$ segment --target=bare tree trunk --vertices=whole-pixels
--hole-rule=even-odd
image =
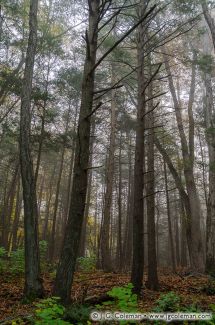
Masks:
[[[85,256],[86,242],[87,226],[87,222],[89,215],[90,204],[92,187],[92,178],[93,174],[92,171],[93,155],[94,133],[95,135],[95,120],[93,117],[92,121],[92,125],[90,149],[90,160],[89,165],[90,163],[90,169],[88,175],[88,180],[87,195],[85,209],[84,214],[84,218],[82,228],[80,244],[80,248],[79,255],[81,256]]]
[[[42,281],[40,277],[40,264],[39,257],[38,234],[38,216],[36,192],[36,186],[34,176],[33,164],[31,156],[30,145],[31,114],[30,112],[32,85],[34,61],[36,51],[37,33],[37,22],[38,0],[30,0],[29,25],[30,28],[26,58],[24,75],[21,102],[20,134],[20,159],[24,206],[24,221],[25,243],[25,284],[24,293],[27,298],[41,297],[43,293]]]
[[[79,244],[84,214],[85,201],[86,199],[88,171],[90,140],[90,129],[91,125],[90,120],[90,115],[92,111],[94,90],[94,81],[96,57],[98,34],[99,11],[100,1],[98,0],[89,0],[89,31],[87,31],[87,50],[83,77],[82,86],[82,96],[79,120],[78,125],[78,132],[75,151],[75,159],[73,184],[71,194],[71,200],[66,231],[65,234],[62,251],[57,271],[54,290],[54,294],[60,297],[64,303],[68,303],[71,298],[71,288],[75,269],[76,259],[78,254]]]
[[[187,258],[187,248],[186,231],[186,215],[184,207],[182,200],[180,202],[180,206],[181,224],[181,252],[180,263],[182,267],[186,267],[188,263]]]
[[[168,182],[167,173],[166,164],[164,161],[164,173],[165,183],[166,201],[167,211],[168,225],[168,229],[170,245],[171,254],[172,268],[174,273],[176,270],[175,253],[174,243],[173,239],[172,226],[171,214],[170,209],[169,197],[168,186]]]
[[[52,225],[50,242],[50,246],[49,255],[50,261],[52,261],[54,260],[55,248],[55,242],[56,226],[57,216],[59,200],[60,187],[63,169],[64,160],[65,150],[65,144],[63,144],[63,146],[61,154],[59,170],[57,181],[56,191],[55,196],[54,209],[52,221]]]
[[[73,138],[72,143],[72,152],[70,160],[70,165],[68,181],[67,187],[67,191],[66,196],[67,194],[66,203],[65,211],[64,222],[63,220],[65,226],[64,226],[63,230],[63,234],[65,233],[65,229],[67,222],[69,210],[71,193],[73,178],[73,174],[75,155],[75,147],[77,132],[77,121],[78,109],[76,105],[76,107],[74,120],[74,124],[73,131],[75,135]]]
[[[146,189],[147,218],[148,249],[148,272],[147,287],[153,290],[157,290],[159,286],[158,280],[157,269],[157,260],[156,245],[155,222],[155,182],[154,159],[154,121],[153,102],[154,101],[150,100],[148,106],[148,112],[146,120],[148,130],[149,130],[147,138],[147,174],[146,178],[147,182]],[[153,83],[151,82],[148,88],[148,98],[153,98]],[[150,77],[152,75],[151,66],[151,62],[149,62]]]
[[[51,199],[52,201],[53,191],[54,180],[56,169],[56,162],[54,165],[53,171],[52,171],[50,180],[49,187],[48,186],[49,192],[47,193],[46,204],[45,215],[43,228],[42,233],[42,240],[43,240],[47,241],[48,237],[48,226],[50,213]]]
[[[15,168],[8,192],[7,193],[6,198],[2,211],[2,246],[6,248],[8,251],[9,247],[9,243],[8,240],[10,231],[11,221],[11,217],[14,203],[14,199],[16,194],[16,187],[18,179],[19,171],[19,164],[16,164]]]
[[[131,266],[132,258],[131,250],[132,252],[132,210],[134,197],[133,192],[133,182],[132,163],[131,142],[131,138],[130,134],[127,134],[128,148],[128,158],[129,170],[128,183],[127,204],[127,208],[126,221],[124,238],[123,253],[123,258],[124,264],[123,262],[123,267],[126,271],[130,270]]]
[[[118,158],[119,169],[118,196],[118,215],[117,236],[117,255],[116,253],[117,261],[117,268],[120,273],[122,270],[122,164],[121,160],[122,156],[122,133],[120,132],[119,151],[119,160]]]
[[[114,167],[115,149],[116,127],[116,90],[113,88],[111,96],[111,128],[110,137],[109,152],[107,162],[106,186],[104,206],[104,214],[102,230],[101,235],[101,249],[102,263],[104,271],[109,272],[112,270],[112,265],[110,249],[110,217],[112,201],[113,186],[114,176]],[[112,85],[114,85],[116,81],[114,75],[115,71],[114,70],[114,66],[112,66]]]
[[[206,134],[206,138],[208,146],[209,160],[209,191],[207,203],[207,210],[206,231],[206,272],[215,274],[215,166],[215,149],[214,130],[214,114],[214,110],[213,93],[211,79],[210,74],[206,74],[204,79],[205,83],[205,88],[206,92],[205,97],[205,114]]]
[[[15,213],[12,230],[12,251],[17,249],[17,239],[19,224],[20,214],[21,210],[22,198],[20,192],[20,173],[19,175],[17,187],[16,199],[16,203]]]
[[[145,160],[144,152],[145,144],[144,137],[145,125],[144,116],[146,108],[144,87],[145,85],[145,77],[144,66],[145,62],[144,55],[145,29],[144,24],[140,24],[138,31],[137,50],[138,79],[138,93],[137,116],[136,135],[135,154],[134,177],[134,196],[133,219],[133,257],[132,266],[131,281],[134,287],[133,290],[135,294],[140,294],[143,283],[144,259],[144,202],[143,198],[144,182],[144,158]],[[140,17],[144,16],[145,10],[145,3],[140,4]]]
[[[180,248],[179,239],[179,224],[178,226],[179,217],[178,208],[176,200],[177,200],[175,194],[174,196],[175,204],[174,202],[175,210],[174,208],[175,212],[174,224],[175,226],[175,248],[176,256],[175,254],[176,260],[175,258],[176,262],[176,266],[179,266],[180,264],[180,250],[179,246]]]

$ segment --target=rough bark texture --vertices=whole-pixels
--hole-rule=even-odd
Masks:
[[[144,125],[145,103],[145,92],[143,91],[145,84],[144,59],[144,52],[145,30],[143,22],[138,29],[137,51],[138,71],[138,99],[137,112],[136,135],[135,154],[134,177],[134,195],[133,218],[133,255],[132,268],[131,281],[134,287],[133,290],[136,294],[140,294],[143,283],[144,255],[144,203],[143,199],[144,179],[144,172],[143,168],[144,164],[144,129],[145,129]],[[140,7],[140,16],[143,17],[145,10],[145,6],[143,3]]]
[[[157,290],[159,286],[158,282],[157,267],[156,237],[155,226],[155,181],[154,158],[154,122],[153,101],[151,100],[148,105],[148,112],[146,121],[149,132],[147,138],[147,175],[146,179],[147,179],[146,193],[147,215],[147,221],[148,255],[148,272],[147,287],[153,290]],[[153,98],[153,86],[152,81],[148,88],[148,98]],[[152,75],[151,66],[150,62],[150,76]]]
[[[61,297],[62,302],[67,303],[71,300],[71,289],[75,267],[76,260],[78,253],[79,245],[84,214],[85,202],[86,199],[88,171],[90,140],[90,115],[92,111],[94,86],[94,68],[96,60],[96,56],[98,33],[99,10],[100,0],[89,0],[89,30],[86,32],[87,50],[82,85],[82,95],[76,145],[75,152],[74,175],[71,193],[71,199],[67,225],[63,245],[62,251],[57,271],[54,290],[54,295]]]
[[[80,244],[79,253],[80,256],[85,256],[86,245],[87,237],[87,223],[89,215],[91,199],[92,185],[93,169],[92,171],[93,155],[93,150],[95,131],[95,120],[96,119],[92,118],[92,127],[90,145],[90,159],[89,164],[90,169],[88,175],[88,182],[86,200],[84,215],[84,218],[82,228]]]
[[[41,297],[43,294],[42,281],[40,277],[39,249],[38,244],[38,216],[36,192],[33,165],[30,149],[30,139],[31,117],[30,111],[33,73],[35,53],[36,52],[37,30],[37,22],[38,0],[31,0],[30,4],[29,23],[29,35],[23,83],[21,101],[20,135],[20,159],[24,206],[24,223],[25,245],[25,285],[24,292],[25,296],[32,298],[33,297]]]
[[[209,160],[209,191],[207,203],[207,209],[206,232],[206,272],[215,274],[215,151],[214,128],[214,112],[213,93],[212,89],[211,76],[208,74],[206,74],[204,80],[205,78],[205,88],[206,92],[205,97],[205,112],[206,134],[206,138],[208,146]]]

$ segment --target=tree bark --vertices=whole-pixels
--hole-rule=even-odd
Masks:
[[[24,222],[25,244],[25,284],[24,293],[26,297],[30,298],[41,297],[43,293],[42,281],[40,277],[40,264],[39,257],[38,234],[38,216],[36,192],[36,186],[34,176],[33,164],[31,155],[30,146],[31,112],[30,112],[33,72],[35,55],[36,51],[37,35],[37,22],[38,0],[30,0],[29,25],[29,36],[28,43],[25,66],[23,83],[21,101],[20,133],[20,159],[24,206]]]
[[[16,204],[15,213],[12,230],[12,246],[11,250],[13,251],[17,249],[17,238],[19,226],[20,215],[22,203],[22,199],[20,191],[20,174],[19,176],[17,188],[16,199]]]
[[[86,202],[84,214],[84,218],[82,228],[80,244],[80,248],[79,255],[81,256],[85,256],[86,243],[87,231],[87,223],[89,215],[90,205],[91,196],[92,188],[92,175],[93,177],[92,168],[91,168],[90,169],[88,175],[88,185],[87,189]],[[92,166],[93,160],[93,146],[94,142],[95,126],[95,120],[93,117],[92,125],[90,149],[90,163],[89,161],[90,167]]]
[[[170,208],[169,196],[168,187],[168,182],[167,173],[166,164],[164,161],[164,171],[165,185],[166,199],[167,211],[168,225],[168,229],[170,245],[171,257],[173,273],[174,272],[176,271],[175,252],[174,243],[173,239],[172,224]]]
[[[89,150],[90,144],[90,129],[91,125],[90,120],[93,104],[93,100],[95,69],[98,34],[99,11],[100,1],[98,0],[89,0],[89,31],[86,32],[87,37],[87,50],[82,85],[82,92],[81,105],[78,126],[77,138],[75,152],[74,174],[70,206],[67,225],[63,245],[62,251],[58,267],[55,281],[54,292],[55,295],[60,297],[63,303],[69,303],[71,299],[71,289],[80,240],[83,220],[87,188],[88,168],[89,158],[90,154]]]
[[[101,234],[101,247],[102,267],[105,272],[110,272],[112,269],[112,265],[110,249],[110,226],[112,199],[113,190],[114,172],[115,148],[116,126],[116,91],[117,90],[113,89],[111,95],[111,128],[110,137],[109,152],[107,162],[106,185],[106,189],[104,201],[104,212],[102,229]],[[114,76],[115,72],[114,70],[114,66],[112,66],[112,85],[114,85],[116,81]]]
[[[207,208],[206,231],[206,272],[215,274],[215,151],[214,128],[214,109],[213,94],[211,78],[210,74],[206,74],[204,78],[206,94],[205,92],[205,114],[206,134],[206,138],[208,147],[209,159],[209,191],[207,203]]]
[[[150,100],[148,104],[148,113],[146,119],[147,127],[149,131],[147,135],[147,174],[146,178],[147,182],[146,189],[146,195],[147,217],[147,223],[148,247],[147,245],[148,251],[148,272],[147,287],[153,290],[157,290],[159,286],[158,280],[157,269],[157,259],[156,244],[155,221],[155,186],[154,153],[154,119],[153,104],[153,100]],[[148,98],[153,98],[153,83],[151,82],[148,88]],[[152,75],[151,66],[151,62],[149,62],[149,79]]]
[[[144,259],[144,202],[143,198],[144,182],[144,161],[145,157],[144,154],[145,146],[144,135],[145,125],[144,116],[146,108],[144,86],[145,88],[145,70],[144,72],[145,65],[144,52],[145,32],[145,28],[143,22],[138,29],[137,51],[138,79],[138,95],[137,114],[136,135],[135,154],[134,177],[134,195],[133,218],[133,257],[132,266],[131,281],[134,287],[133,290],[135,294],[140,294],[143,283]],[[140,4],[140,17],[144,16],[145,10],[145,3]]]
[[[116,253],[117,261],[117,268],[120,273],[122,270],[122,160],[121,162],[122,156],[122,132],[120,132],[119,149],[119,158],[118,160],[119,168],[118,195],[118,216],[117,235],[117,255]]]

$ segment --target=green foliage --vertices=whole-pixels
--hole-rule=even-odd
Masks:
[[[0,247],[0,273],[4,271],[5,269],[5,262],[3,258],[7,255],[7,253],[4,247]]]
[[[39,244],[40,253],[41,267],[42,271],[46,271],[48,267],[47,258],[46,259],[47,255],[48,244],[47,242],[43,240],[44,241],[40,241]]]
[[[68,308],[65,312],[65,314],[64,319],[73,323],[73,324],[82,325],[91,324],[91,322],[89,320],[89,316],[91,311],[91,307],[84,305],[72,305],[72,306]]]
[[[106,293],[111,297],[114,298],[115,302],[114,306],[116,306],[118,310],[126,312],[133,312],[137,311],[138,304],[137,299],[137,295],[132,292],[133,285],[130,283],[123,287],[115,287],[110,291]]]
[[[25,262],[24,255],[24,248],[20,248],[15,251],[11,252],[10,258],[11,256],[10,263],[10,272],[15,275],[16,275],[24,273]]]
[[[133,287],[132,283],[128,283],[128,284],[122,287],[116,287],[112,288],[112,290],[107,292],[108,296],[109,296],[114,299],[114,303],[113,301],[107,301],[105,302],[101,305],[96,305],[95,307],[100,310],[104,309],[104,307],[110,306],[111,308],[119,311],[131,313],[133,312],[137,312],[138,305],[137,296],[137,295],[132,292]],[[129,324],[133,323],[133,321],[120,321],[120,324]]]
[[[174,312],[179,310],[180,308],[180,297],[173,292],[170,292],[166,294],[162,294],[156,303],[156,306],[153,311],[156,312]]]
[[[96,258],[94,257],[79,257],[77,260],[78,265],[78,269],[79,269],[84,272],[89,272],[95,270],[96,266]]]
[[[59,303],[59,298],[57,297],[53,297],[51,298],[45,299],[36,304],[37,309],[35,311],[35,325],[48,325],[52,324],[53,325],[63,325],[72,324],[62,319],[65,311],[65,307],[64,307],[60,304]]]
[[[12,274],[13,275],[20,275],[24,273],[25,267],[25,259],[24,248],[18,248],[17,250],[13,251],[10,253],[10,257],[7,259],[4,258],[7,256],[7,251],[2,247],[0,247],[0,272],[6,271],[6,270]],[[42,271],[46,271],[48,267],[46,256],[47,250],[47,242],[45,241],[40,241],[39,243],[40,251],[40,255],[41,265]]]

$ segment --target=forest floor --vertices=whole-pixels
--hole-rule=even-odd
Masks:
[[[159,272],[159,277],[160,287],[158,292],[144,288],[142,298],[139,302],[139,310],[147,312],[151,311],[155,306],[157,300],[161,295],[172,291],[181,297],[182,305],[185,306],[197,305],[202,311],[206,311],[210,310],[210,305],[215,303],[215,292],[211,291],[210,285],[208,277],[199,275],[198,276],[174,274],[167,270],[163,270]],[[92,273],[77,272],[76,274],[72,291],[72,298],[74,302],[83,303],[87,298],[100,297],[110,290],[114,287],[122,286],[129,283],[130,278],[129,274],[104,273],[100,271],[96,271]],[[0,323],[3,323],[5,320],[32,314],[35,307],[33,304],[24,304],[22,301],[22,296],[24,280],[20,277],[16,277],[6,273],[0,277]],[[54,277],[49,274],[44,274],[44,285],[47,297],[51,295],[52,286]]]

